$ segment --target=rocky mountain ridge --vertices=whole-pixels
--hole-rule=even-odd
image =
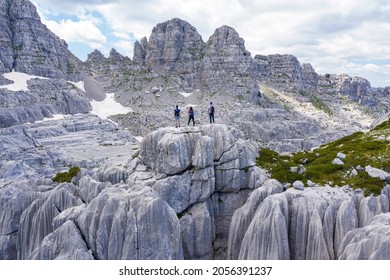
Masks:
[[[235,126],[240,129],[244,137],[249,138],[278,151],[293,151],[310,148],[356,131],[367,128],[372,121],[389,110],[388,90],[372,88],[367,80],[356,77],[352,78],[346,75],[318,75],[309,63],[301,64],[293,55],[273,55],[265,56],[257,55],[253,58],[245,48],[244,41],[232,27],[222,26],[205,43],[193,26],[182,20],[176,18],[157,25],[152,31],[149,40],[145,37],[134,45],[134,55],[132,63],[120,64],[111,64],[110,71],[102,71],[88,63],[87,71],[103,84],[107,91],[115,91],[117,101],[134,109],[132,115],[113,117],[122,126],[131,129],[133,133],[142,135],[162,126],[169,126],[171,122],[171,108],[178,104],[184,111],[192,104],[195,108],[198,124],[207,124],[207,108],[210,100],[217,106],[218,122]],[[109,60],[100,55],[98,65],[110,65]]]

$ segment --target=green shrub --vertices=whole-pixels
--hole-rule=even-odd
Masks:
[[[323,111],[329,115],[331,115],[333,114],[332,111],[328,105],[318,97],[314,95],[311,95],[311,101],[314,107],[318,109]]]
[[[73,178],[76,177],[80,170],[80,168],[76,166],[74,166],[69,169],[69,172],[65,172],[56,174],[56,176],[52,178],[53,181],[59,183],[63,183],[65,182],[70,183]]]
[[[322,146],[312,151],[303,151],[287,156],[280,155],[276,152],[266,148],[262,148],[256,161],[257,166],[266,169],[271,175],[271,177],[283,183],[292,183],[297,180],[305,181],[310,180],[319,184],[330,184],[334,186],[339,186],[348,185],[355,189],[358,188],[362,189],[366,195],[372,194],[376,195],[380,194],[381,190],[387,183],[377,178],[371,178],[364,170],[353,176],[350,172],[359,165],[363,167],[370,165],[370,166],[390,172],[390,145],[386,140],[382,140],[377,136],[383,136],[387,137],[390,133],[390,122],[388,120],[367,133],[357,132]],[[347,156],[343,159],[344,165],[338,165],[332,164],[333,159],[336,158],[338,152],[342,152]],[[295,167],[303,165],[306,171],[301,174],[291,172],[291,167]]]

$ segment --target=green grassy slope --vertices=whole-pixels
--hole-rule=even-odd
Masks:
[[[348,185],[354,188],[360,188],[364,191],[366,195],[373,194],[379,194],[381,190],[388,182],[383,181],[378,178],[372,178],[363,170],[359,170],[358,166],[365,167],[369,165],[373,167],[381,169],[390,173],[390,143],[388,139],[390,135],[390,119],[367,133],[357,132],[351,135],[347,136],[311,151],[304,151],[290,155],[280,155],[276,152],[265,148],[261,149],[260,154],[257,160],[257,165],[269,171],[272,177],[283,183],[292,183],[296,180],[302,180],[305,184],[309,180],[321,185],[328,184],[334,186],[341,186]],[[344,165],[331,164],[339,152],[345,154],[346,158],[342,160]],[[294,168],[304,172],[293,172]]]

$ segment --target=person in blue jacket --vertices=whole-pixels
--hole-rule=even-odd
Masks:
[[[178,107],[178,105],[176,105],[176,108],[174,110],[174,115],[176,124],[176,128],[179,127],[180,127],[180,117],[181,111]]]
[[[213,123],[214,123],[214,115],[215,109],[212,102],[210,102],[210,105],[208,111],[210,120],[210,124]]]

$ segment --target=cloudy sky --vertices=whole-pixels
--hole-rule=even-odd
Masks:
[[[112,47],[119,52],[132,58],[133,46],[134,42],[145,36],[149,37],[152,29],[155,25],[176,17],[187,21],[196,28],[205,42],[213,34],[214,30],[223,25],[228,25],[236,29],[245,42],[247,49],[253,54],[293,54],[303,63],[311,63],[319,74],[333,73],[338,74],[345,73],[349,75],[367,78],[373,86],[390,86],[390,0],[329,0],[325,1],[311,0],[158,0],[38,0],[33,0],[44,24],[60,37],[66,40],[71,51],[84,61],[89,53],[98,48],[106,57]]]

